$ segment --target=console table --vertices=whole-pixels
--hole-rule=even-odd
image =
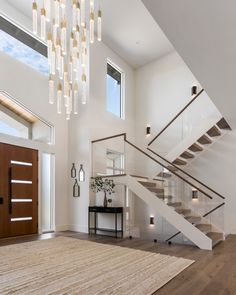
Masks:
[[[89,206],[88,209],[88,224],[89,234],[90,234],[93,230],[96,235],[98,231],[114,233],[116,238],[118,237],[118,233],[119,233],[121,238],[123,237],[123,207],[105,207],[93,206]],[[114,229],[102,228],[99,227],[97,217],[98,213],[107,214],[113,214],[115,219],[115,227]],[[90,223],[91,213],[95,214],[94,215],[94,227],[91,227],[91,221]],[[119,213],[121,215],[120,228],[118,230],[117,217]]]

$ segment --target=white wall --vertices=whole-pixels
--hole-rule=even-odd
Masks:
[[[55,137],[56,141],[54,146],[41,145],[40,143],[28,142],[26,146],[38,149],[42,152],[50,150],[50,152],[55,153],[55,169],[56,173],[55,184],[56,188],[55,195],[55,223],[57,229],[67,229],[68,221],[68,195],[67,190],[68,176],[67,155],[68,151],[67,140],[67,123],[64,117],[56,114],[55,106],[48,105],[48,86],[47,77],[41,74],[20,62],[10,57],[4,53],[0,52],[0,90],[8,93],[36,114],[55,125]],[[18,145],[26,145],[25,141],[1,136],[0,141],[7,142]]]
[[[77,166],[83,163],[86,174],[86,181],[80,184],[81,194],[80,198],[73,198],[72,194],[73,180],[69,181],[69,199],[70,197],[69,225],[70,229],[87,232],[88,217],[87,213],[89,204],[95,205],[95,201],[93,193],[89,189],[89,185],[91,173],[91,159],[92,155],[91,144],[91,140],[93,140],[108,136],[126,132],[131,140],[134,140],[135,112],[134,83],[134,73],[131,67],[126,63],[122,59],[103,43],[96,43],[90,47],[90,76],[89,103],[85,106],[81,105],[79,115],[73,117],[69,125],[69,161],[68,167],[71,168],[71,164],[75,162]],[[125,75],[125,119],[123,120],[106,111],[106,85],[107,63],[108,58],[121,69],[122,69]],[[123,205],[123,190],[116,189],[122,193],[116,195],[115,205]]]
[[[181,110],[191,99],[191,89],[193,85],[198,85],[200,90],[199,83],[185,64],[176,52],[173,52],[145,66],[138,69],[135,74],[136,82],[136,143],[146,148],[147,143]],[[149,123],[151,127],[151,136],[146,138],[146,127]]]
[[[224,1],[216,1],[212,0],[206,1],[196,1],[182,0],[178,1],[166,0],[142,0],[153,17],[181,56],[212,99],[217,107],[233,128],[235,128],[236,124],[235,108],[236,108],[235,92],[236,60],[236,38],[234,38],[236,23],[235,13],[236,7],[236,2],[233,0],[228,0],[226,6]]]

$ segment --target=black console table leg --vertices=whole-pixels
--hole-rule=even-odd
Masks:
[[[117,211],[115,214],[115,236],[117,239]]]

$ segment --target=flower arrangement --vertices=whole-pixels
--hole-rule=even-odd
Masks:
[[[107,192],[110,196],[113,192],[114,193],[115,184],[113,180],[111,179],[104,179],[104,178],[100,176],[96,176],[98,177],[92,178],[92,180],[90,186],[93,191],[94,192],[96,193],[102,191],[104,192],[104,203],[103,201],[104,207],[107,207]]]

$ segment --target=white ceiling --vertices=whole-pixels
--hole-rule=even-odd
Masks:
[[[163,33],[146,8],[140,0],[100,0],[101,7],[103,12],[103,40],[111,49],[117,53],[134,68],[137,68],[146,64],[174,50],[173,47]],[[31,18],[31,12],[32,0],[0,0],[0,2],[5,2],[27,18]]]

